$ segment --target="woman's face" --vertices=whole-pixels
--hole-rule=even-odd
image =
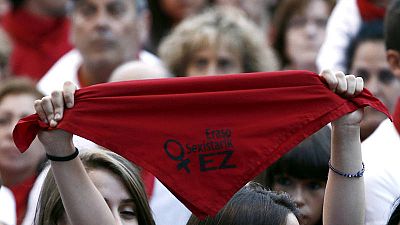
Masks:
[[[31,145],[30,150],[23,154],[20,154],[13,140],[12,133],[15,126],[20,119],[34,113],[34,102],[37,98],[30,94],[10,94],[2,99],[0,103],[0,169],[4,174],[3,178],[6,179],[6,174],[24,174],[32,168],[36,168],[39,163],[44,156],[44,152],[37,140]]]
[[[328,4],[322,0],[311,0],[309,4],[305,6],[303,11],[295,14],[289,19],[286,32],[285,48],[286,54],[291,62],[291,66],[294,69],[302,69],[315,70],[315,62],[317,54],[325,38],[325,29],[329,14]]]
[[[90,178],[96,187],[104,198],[114,217],[116,224],[121,225],[138,225],[137,214],[137,210],[134,201],[127,188],[122,181],[118,176],[104,169],[96,169],[88,172]],[[66,222],[64,218],[61,218],[58,225],[68,225],[71,223]]]
[[[273,191],[282,191],[288,193],[299,209],[300,213],[300,217],[299,219],[301,225],[314,225],[318,223],[322,217],[322,211],[324,195],[325,190],[326,182],[315,179],[298,179],[291,176],[285,175],[279,175],[274,177],[274,183],[272,187]]]
[[[242,73],[244,69],[242,63],[242,59],[239,52],[235,51],[228,47],[226,43],[222,42],[214,47],[210,47],[202,49],[194,53],[189,61],[188,65],[186,69],[185,76],[193,76],[225,74],[229,74]]]

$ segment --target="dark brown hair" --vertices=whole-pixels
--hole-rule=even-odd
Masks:
[[[297,217],[298,215],[298,211],[295,205],[286,194],[273,192],[266,189],[259,184],[254,182],[251,182],[237,192],[225,206],[218,213],[215,217],[207,217],[203,221],[192,215],[187,224],[188,225],[250,225],[282,225],[286,224],[287,217],[291,212]]]

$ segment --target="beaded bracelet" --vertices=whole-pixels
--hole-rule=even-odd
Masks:
[[[52,161],[62,162],[67,161],[69,161],[77,157],[79,153],[79,151],[75,146],[75,152],[73,154],[66,156],[61,157],[57,156],[50,155],[46,153],[47,158]]]
[[[342,172],[334,168],[331,163],[331,160],[329,160],[328,164],[330,169],[335,173],[342,176],[350,178],[358,178],[363,176],[365,170],[365,166],[363,162],[362,163],[362,169],[356,173],[354,174],[350,174]]]

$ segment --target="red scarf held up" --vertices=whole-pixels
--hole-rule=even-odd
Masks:
[[[179,199],[195,214],[202,219],[207,215],[215,215],[225,204],[237,190],[304,139],[331,121],[357,109],[369,105],[389,115],[384,105],[365,90],[357,97],[350,99],[342,98],[328,89],[317,74],[306,71],[285,71],[219,76],[159,79],[100,84],[77,90],[75,97],[75,107],[66,111],[63,120],[59,123],[58,128],[74,133],[120,154],[153,174]],[[22,151],[26,150],[40,129],[48,129],[46,124],[40,121],[37,115],[32,115],[21,120],[14,130],[14,140],[18,148]]]

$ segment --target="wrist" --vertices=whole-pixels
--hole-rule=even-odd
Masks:
[[[46,154],[57,157],[63,157],[68,156],[74,153],[75,151],[75,147],[72,142],[72,140],[60,145],[49,146],[45,147],[46,153]]]
[[[51,161],[59,162],[63,162],[70,161],[76,158],[79,154],[79,151],[76,147],[74,153],[71,154],[66,156],[61,156],[63,157],[58,156],[50,155],[46,153],[47,158]]]
[[[360,123],[354,124],[336,124],[332,123],[332,129],[334,132],[345,133],[349,133],[353,134],[354,133],[359,133],[360,131]]]

